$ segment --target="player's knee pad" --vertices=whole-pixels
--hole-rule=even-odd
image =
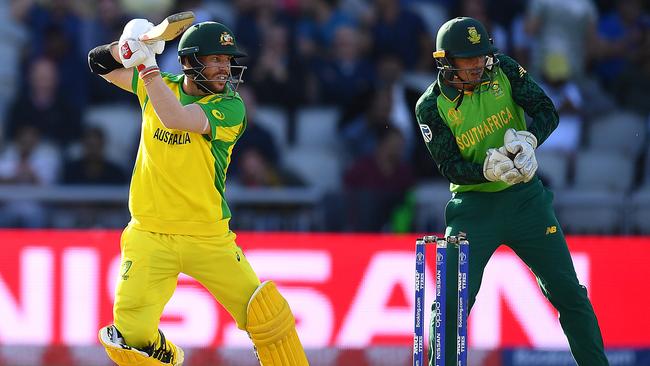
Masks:
[[[160,331],[160,346],[156,348],[151,347],[151,349],[143,350],[128,346],[115,326],[111,325],[103,328],[99,331],[99,339],[110,359],[120,366],[181,366],[184,361],[184,353],[182,349],[166,339]]]
[[[308,361],[295,328],[295,320],[287,302],[278,291],[274,283],[270,281],[265,281],[256,290],[249,301],[247,308],[247,322],[246,329],[255,346],[258,357],[262,366],[308,366]]]

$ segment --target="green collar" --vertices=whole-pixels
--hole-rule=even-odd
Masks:
[[[458,97],[460,96],[461,92],[461,90],[455,88],[444,83],[442,76],[443,75],[439,72],[438,74],[437,81],[442,95],[451,102],[455,102]]]
[[[456,102],[458,97],[460,96],[462,92],[466,94],[471,94],[475,92],[473,91],[462,91],[452,86],[448,85],[442,80],[442,75],[439,71],[437,81],[442,95],[451,102]],[[492,75],[491,77],[486,71],[482,78],[482,82],[480,87],[486,83],[491,82]]]

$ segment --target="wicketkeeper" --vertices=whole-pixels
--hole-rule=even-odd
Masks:
[[[245,55],[237,47],[234,35],[226,26],[215,22],[204,22],[192,26],[183,35],[177,48],[183,75],[160,73],[155,56],[164,50],[164,41],[146,45],[138,37],[154,26],[146,19],[134,19],[127,24],[118,42],[97,47],[89,52],[89,65],[92,71],[117,86],[136,95],[142,108],[141,138],[130,187],[129,206],[132,218],[121,237],[121,270],[116,289],[114,308],[114,324],[101,329],[98,335],[110,358],[120,366],[182,365],[184,357],[182,349],[166,338],[158,328],[162,311],[176,288],[178,275],[182,272],[199,281],[232,316],[238,327],[249,334],[262,365],[309,365],[295,328],[295,321],[288,304],[271,281],[261,283],[235,240],[236,236],[229,228],[230,211],[224,197],[226,174],[233,147],[246,128],[245,107],[236,89],[245,67],[237,66],[235,59]]]
[[[479,289],[484,269],[490,257],[501,244],[506,244],[531,268],[544,295],[559,312],[559,320],[577,364],[581,366],[595,366],[608,365],[600,329],[586,290],[578,281],[563,233],[552,208],[553,193],[546,188],[535,174],[537,169],[535,149],[545,141],[558,124],[558,115],[551,101],[520,65],[510,57],[497,53],[483,25],[475,19],[460,16],[443,24],[437,34],[437,47],[433,54],[438,66],[438,77],[420,98],[416,106],[416,117],[429,152],[441,173],[449,180],[452,197],[446,208],[446,235],[458,235],[459,231],[466,232],[470,242],[469,279],[469,305],[471,309]],[[451,249],[448,253],[447,276],[447,304],[446,355],[456,355],[456,327],[450,326],[457,317],[457,252]],[[455,365],[455,357],[447,357],[447,365]],[[526,126],[525,113],[533,120]],[[434,349],[431,336],[429,349]]]

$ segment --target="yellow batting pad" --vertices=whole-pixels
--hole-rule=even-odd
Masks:
[[[252,296],[247,307],[247,322],[246,329],[256,348],[258,357],[262,366],[308,366],[309,364],[295,328],[295,320],[288,303],[279,292],[273,282],[265,280],[257,289]]]
[[[179,347],[172,345],[176,350],[176,362],[172,363],[166,363],[152,357],[145,352],[129,346],[125,344],[123,339],[115,327],[111,325],[105,327],[100,330],[98,335],[100,342],[104,347],[110,359],[120,366],[182,366],[184,359],[184,351]]]

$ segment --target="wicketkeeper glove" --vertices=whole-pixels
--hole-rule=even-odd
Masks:
[[[521,182],[524,178],[522,174],[516,169],[514,163],[507,155],[506,147],[502,147],[498,149],[492,148],[487,151],[483,166],[483,175],[490,181],[503,181],[511,185]]]
[[[527,131],[517,131],[511,128],[506,131],[504,138],[504,145],[508,153],[515,155],[513,161],[516,168],[524,177],[524,182],[530,181],[534,176],[538,166],[534,150],[537,146],[537,138],[531,133]]]

